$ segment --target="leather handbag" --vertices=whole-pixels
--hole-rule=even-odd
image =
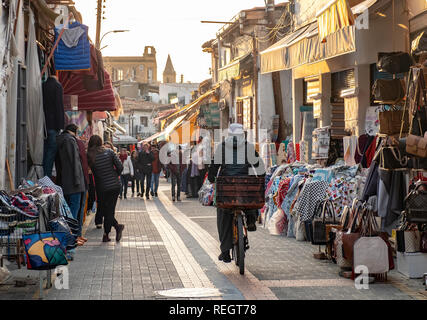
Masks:
[[[335,215],[335,210],[332,201],[328,200],[324,200],[319,202],[316,209],[316,214],[312,222],[312,237],[311,241],[313,245],[323,245],[327,243],[327,239],[328,237],[326,231],[326,225],[340,225],[336,220]]]
[[[409,116],[408,112],[403,112],[403,110],[390,110],[388,111],[379,112],[379,133],[384,134],[391,135],[400,133],[401,129],[402,121],[404,124],[402,133],[407,133],[409,129]]]
[[[379,168],[385,170],[392,170],[406,168],[408,162],[408,158],[406,156],[402,156],[400,151],[398,147],[390,146],[384,146],[383,148],[382,146],[379,155]]]
[[[427,158],[427,137],[422,137],[409,134],[406,139],[406,152],[415,156],[423,158]]]
[[[380,72],[385,72],[393,74],[401,73],[405,73],[409,71],[410,67],[413,63],[413,61],[411,57],[408,53],[404,52],[388,52],[390,53],[378,52],[378,58],[377,67]]]
[[[405,95],[405,90],[400,79],[390,79],[392,80],[384,79],[377,79],[374,84],[372,93],[376,101],[382,101],[392,103],[397,103],[403,99]]]
[[[413,190],[408,194],[404,200],[405,206],[405,210],[406,220],[410,223],[427,223],[427,183],[423,182],[418,182]]]

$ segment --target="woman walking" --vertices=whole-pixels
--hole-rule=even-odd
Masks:
[[[95,135],[90,138],[88,146],[88,159],[89,165],[93,173],[95,180],[96,191],[98,198],[98,209],[104,218],[104,233],[102,241],[105,242],[111,241],[109,234],[113,226],[116,230],[116,241],[120,241],[124,229],[124,225],[118,223],[114,216],[115,216],[115,209],[121,186],[119,179],[119,177],[123,170],[123,166],[121,161],[113,151],[102,146],[102,140],[100,136]]]
[[[122,160],[123,166],[124,168],[121,176],[122,178],[122,186],[119,198],[122,199],[122,194],[125,200],[127,197],[128,184],[130,180],[131,182],[134,176],[134,168],[132,160],[130,155],[128,151],[127,157],[123,162]]]
[[[151,147],[151,150],[153,154],[154,159],[152,163],[152,169],[151,190],[151,196],[156,197],[158,197],[159,177],[160,177],[161,167],[161,163],[159,157],[159,150],[156,145],[153,144]]]

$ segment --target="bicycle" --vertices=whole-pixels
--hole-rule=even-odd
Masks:
[[[264,177],[246,176],[218,176],[216,181],[215,196],[215,206],[219,208],[231,210],[233,217],[233,242],[232,255],[236,265],[239,267],[240,274],[243,275],[245,267],[245,253],[249,248],[249,243],[247,233],[247,229],[244,222],[246,220],[244,210],[248,210],[259,209],[263,207],[265,202],[264,193]]]
[[[239,267],[239,271],[242,276],[244,273],[244,269],[245,265],[244,261],[245,257],[245,252],[249,249],[249,245],[247,233],[247,229],[244,222],[244,214],[243,210],[237,209],[233,209],[233,242],[232,255],[236,265]]]

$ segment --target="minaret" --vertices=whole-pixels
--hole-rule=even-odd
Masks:
[[[176,73],[173,66],[170,55],[168,55],[168,56],[165,68],[163,74],[163,83],[176,83]]]

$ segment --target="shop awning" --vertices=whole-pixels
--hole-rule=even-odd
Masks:
[[[317,21],[302,27],[286,36],[271,46],[267,49],[260,53],[261,63],[261,73],[268,73],[278,71],[291,69],[306,64],[310,64],[356,51],[355,36],[355,21],[354,17],[361,14],[375,4],[378,0],[368,0],[362,1],[350,8],[347,1],[343,0],[333,0],[317,13]]]
[[[123,145],[134,144],[138,143],[138,140],[135,138],[130,136],[124,135],[116,135],[118,136],[113,136],[113,144],[118,145]]]
[[[248,53],[243,56],[236,59],[235,59],[227,65],[223,67],[218,70],[218,78],[219,82],[226,80],[230,80],[234,78],[239,77],[241,73],[241,63],[243,63],[251,54],[252,53]]]
[[[301,65],[317,62],[352,52],[356,51],[355,40],[355,27],[351,26],[345,27],[327,36],[325,41],[321,43],[318,32],[317,21],[296,31],[284,38],[274,45],[260,53],[261,59],[261,73],[268,73],[278,71],[291,69]]]
[[[83,83],[83,75],[76,72],[59,72],[59,81],[63,87],[64,91],[64,95],[74,95],[78,96],[78,111],[114,111],[117,109],[116,104],[116,100],[110,77],[107,71],[104,70],[104,87],[102,90],[90,91],[86,90]]]
[[[166,127],[163,131],[159,132],[148,138],[143,140],[143,142],[158,141],[162,141],[167,140],[170,134],[180,125],[182,121],[186,116],[188,114],[184,114],[175,119],[171,124]]]
[[[347,0],[332,0],[323,8],[316,15],[318,24],[319,34],[319,39],[323,42],[328,36],[337,32],[341,29],[354,25],[355,19]]]

